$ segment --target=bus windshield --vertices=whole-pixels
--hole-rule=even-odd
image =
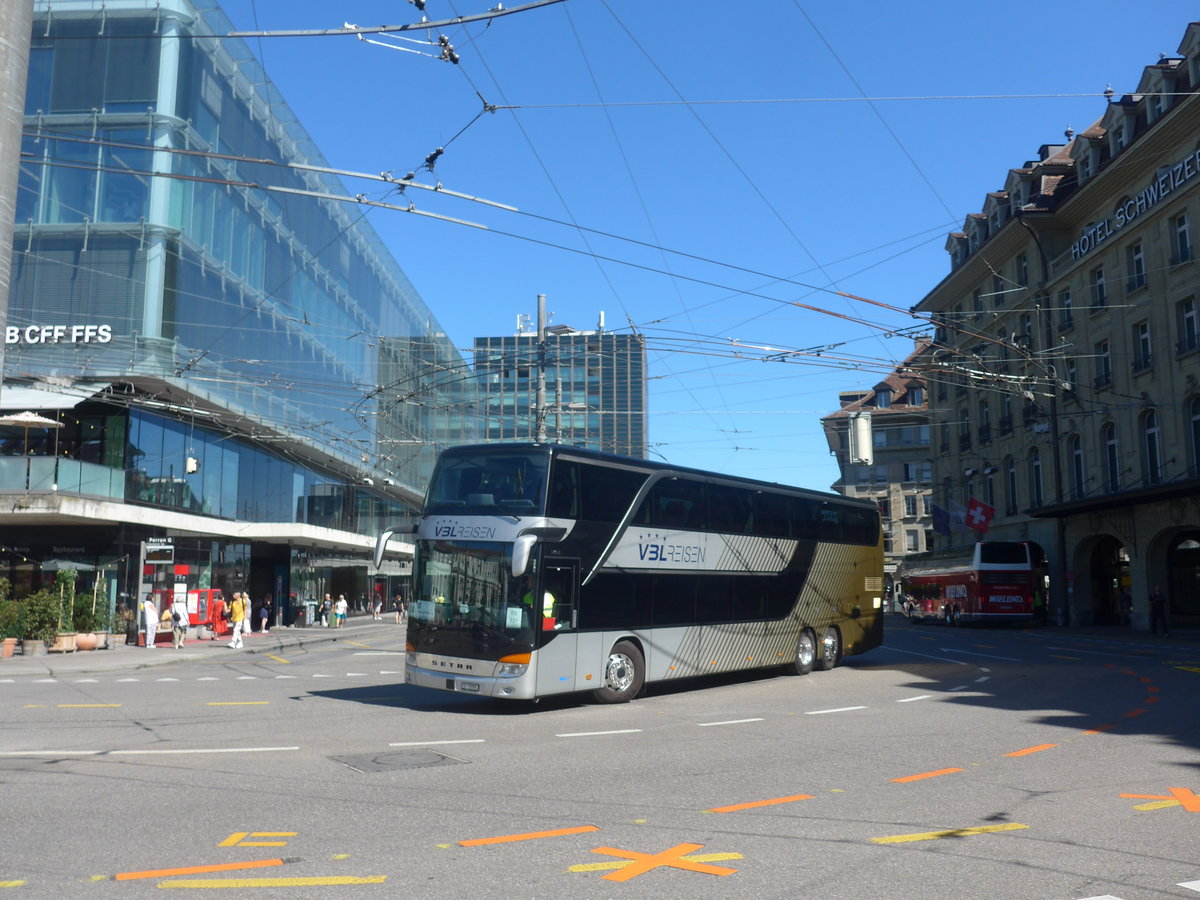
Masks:
[[[524,580],[511,577],[511,544],[467,542],[420,541],[414,582],[417,586],[414,601],[410,606],[410,623],[425,627],[410,629],[410,635],[430,646],[418,646],[418,650],[483,659],[497,659],[507,654],[533,649],[535,634],[533,611],[523,597],[529,590]]]
[[[435,470],[426,501],[425,514],[485,514],[531,515],[544,509],[549,456],[546,451],[520,450],[496,453],[493,448],[492,452],[453,452],[443,454]]]

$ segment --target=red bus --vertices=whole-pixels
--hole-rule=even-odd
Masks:
[[[939,619],[948,624],[971,622],[1033,620],[1035,610],[1035,593],[1040,589],[1036,577],[1037,573],[1028,542],[987,541],[977,543],[969,550],[954,556],[939,555],[906,559],[901,565],[900,578],[905,611],[912,621]]]

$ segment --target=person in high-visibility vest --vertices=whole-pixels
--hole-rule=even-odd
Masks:
[[[555,597],[547,590],[543,594],[541,610],[543,618],[550,619],[554,616]],[[532,612],[536,610],[534,599],[535,580],[531,575],[526,582],[527,590],[522,599],[522,603],[529,608]]]

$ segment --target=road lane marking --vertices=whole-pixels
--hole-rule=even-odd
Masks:
[[[891,647],[884,648],[895,652],[907,654],[935,660],[942,662],[965,666],[968,663],[958,660],[948,659],[944,657],[936,656],[928,654]]]
[[[118,881],[139,880],[166,877],[177,875],[209,873],[223,871],[280,866],[286,862],[282,858],[270,859],[173,868],[118,873],[112,877]]]
[[[1018,662],[1023,660],[1017,658],[1013,658],[980,653],[970,650],[959,650],[952,648],[938,648],[945,653],[955,653],[976,656],[980,656],[989,659]]]
[[[268,658],[279,662],[285,664],[290,664],[290,661],[278,656],[271,654],[267,654]]]
[[[485,743],[485,739],[462,739],[460,740],[439,740],[389,743],[388,746],[395,747],[441,745],[460,744]]]
[[[1079,657],[1075,657],[1053,654],[1049,654],[1050,658],[1055,658],[1074,661],[1079,661],[1082,659]]]
[[[115,704],[58,704],[58,708],[70,709],[71,708],[119,708],[122,704],[117,703]]]
[[[728,725],[743,724],[764,721],[762,717],[750,718],[735,720],[718,721],[714,722],[697,723],[698,727],[708,727]]]
[[[238,706],[261,705],[269,705],[269,701],[210,701],[205,704],[209,706]]]
[[[683,843],[656,854],[644,853],[609,847],[595,848],[590,852],[626,858],[632,861],[617,871],[602,877],[606,880],[624,882],[663,866],[719,876],[727,876],[737,873],[736,869],[714,866],[688,858],[685,854],[704,848],[702,844]]]
[[[365,649],[371,649],[369,645],[355,641],[351,640],[347,640],[343,643],[354,646],[361,647]]]
[[[625,729],[619,730],[589,732],[567,733],[559,733],[554,736],[564,738],[576,737],[599,736],[634,733],[640,733],[643,729]]]
[[[1085,735],[1093,735],[1102,733],[1113,729],[1116,725],[1106,724],[1090,729],[1086,730],[1082,733]]]
[[[928,699],[933,695],[929,695],[920,695],[912,697],[898,699],[896,702],[903,703],[919,701],[924,699]]]
[[[238,889],[274,887],[333,886],[385,883],[388,876],[319,876],[272,878],[226,879],[184,879],[160,882],[156,887],[163,888],[210,889]]]
[[[599,831],[599,827],[591,825],[568,828],[507,835],[458,841],[457,845],[465,847],[481,846],[515,842],[578,834]]]
[[[796,802],[809,799],[814,799],[812,795],[799,794],[786,797],[755,801],[714,808],[707,811],[714,813],[724,813]]]
[[[877,838],[872,838],[870,842],[878,844],[890,844],[923,841],[957,837],[964,837],[982,834],[1027,829],[1028,825],[1016,823],[947,830]]]
[[[287,841],[252,841],[244,840],[248,837],[295,837],[299,832],[239,832],[232,834],[216,846],[220,847],[243,846],[263,847],[272,846],[286,846]]]
[[[81,679],[77,679],[73,682],[78,684],[83,683],[99,683],[99,680],[94,678],[85,678]]]
[[[406,655],[407,651],[395,651],[372,650],[368,651],[355,651],[350,655],[359,656],[402,656]]]
[[[849,707],[835,708],[811,711],[806,711],[804,715],[818,715],[831,713],[835,713],[860,710],[868,708],[867,706],[851,706]]]
[[[609,870],[622,868],[629,865],[630,861],[613,861],[576,865],[568,867],[569,872],[588,872]],[[743,855],[739,853],[712,853],[710,854],[696,854],[690,855],[686,858],[695,862],[714,862],[743,859]]]
[[[953,767],[897,778],[891,779],[892,783],[907,783],[964,771],[964,768],[954,767]]]
[[[1007,757],[1021,757],[1057,747],[1057,744],[1050,743],[1038,745],[1007,753],[1003,754]]]
[[[1170,805],[1181,805],[1187,812],[1200,813],[1200,796],[1187,788],[1172,787],[1168,788],[1170,795],[1131,794],[1121,793],[1120,797],[1130,799],[1141,799],[1161,801],[1166,801],[1161,804],[1145,805],[1150,808],[1157,808]]]

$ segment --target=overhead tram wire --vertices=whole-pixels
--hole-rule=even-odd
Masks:
[[[406,206],[371,200],[361,194],[351,197],[331,193],[230,179],[160,172],[136,172],[130,169],[68,163],[34,161],[41,164],[92,171],[108,171],[124,174],[137,174],[267,191],[361,205],[414,214],[491,232],[495,234],[631,268],[754,297],[840,319],[878,330],[892,331],[869,321],[803,302],[778,298],[755,291],[739,289],[706,279],[667,271],[651,266],[512,232],[415,208],[412,204]],[[834,289],[783,278],[732,264],[728,264],[686,253],[667,249],[667,251],[711,264],[770,278],[778,283],[795,285],[820,293],[827,293],[872,305],[935,325],[948,325],[937,313],[920,314],[905,308]],[[981,342],[1006,346],[1006,341],[959,326],[956,330],[959,334]],[[480,200],[487,205],[520,213],[515,209],[492,201]],[[640,246],[646,242],[612,236]],[[589,230],[584,227],[562,222],[563,226]],[[441,192],[434,186],[425,186],[429,191]],[[469,195],[458,195],[466,200]]]

